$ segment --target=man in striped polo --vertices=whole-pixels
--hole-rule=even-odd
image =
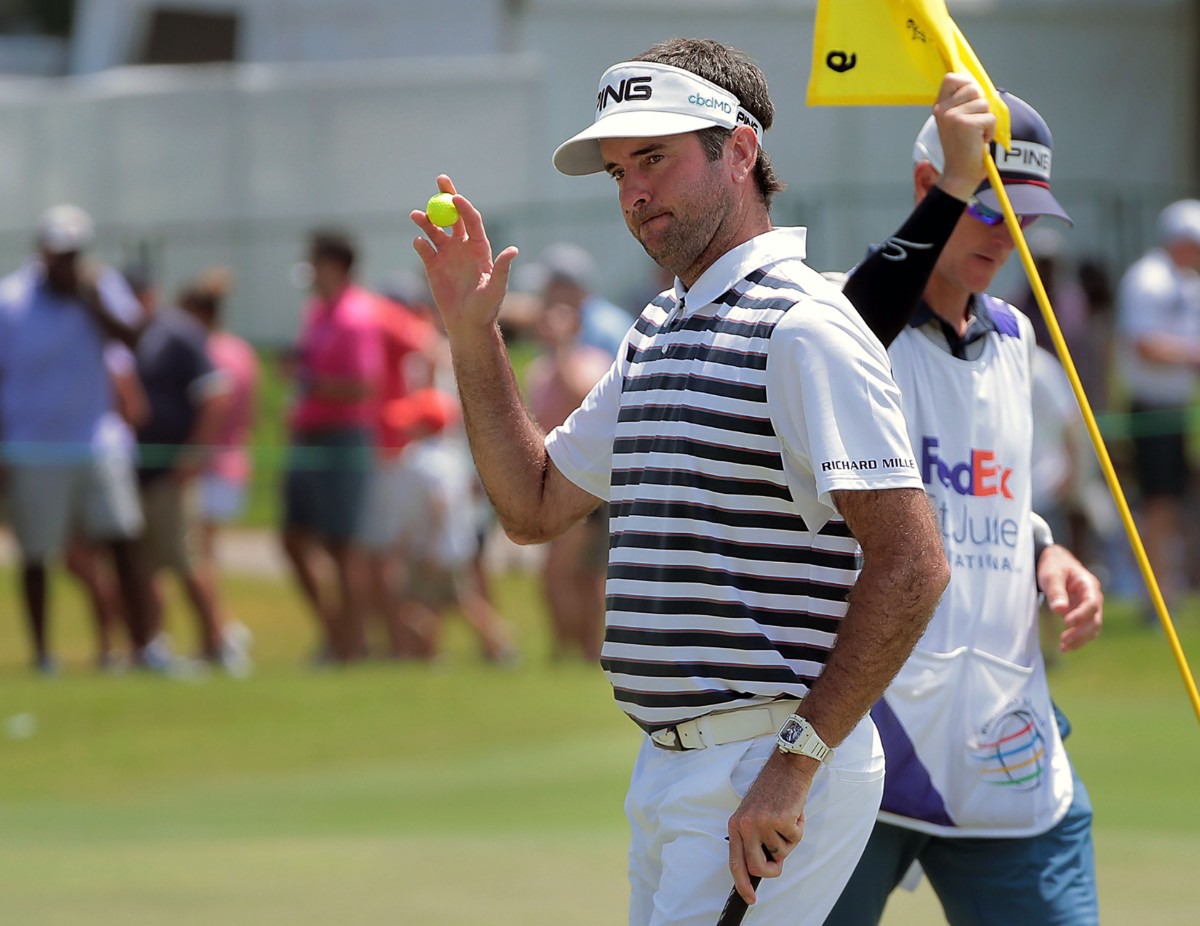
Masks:
[[[630,923],[713,924],[733,880],[760,926],[822,923],[866,842],[881,795],[882,751],[867,712],[910,652],[948,580],[941,540],[921,484],[885,352],[847,300],[803,262],[805,229],[772,228],[770,199],[781,187],[760,144],[775,115],[761,71],[740,52],[711,41],[678,38],[609,69],[601,79],[593,125],[557,148],[554,165],[571,176],[606,171],[615,181],[627,226],[649,255],[677,280],[643,310],[610,370],[566,423],[545,436],[525,412],[496,322],[516,248],[493,255],[480,214],[463,195],[454,196],[461,219],[444,235],[419,211],[411,216],[426,235],[415,242],[448,332],[471,445],[484,483],[506,531],[519,542],[545,542],[608,500],[612,511],[603,663],[619,705],[646,733],[625,803],[632,830]],[[774,878],[755,893],[751,876]]]

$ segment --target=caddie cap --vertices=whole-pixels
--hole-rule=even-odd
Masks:
[[[999,90],[999,95],[1010,111],[1012,148],[1006,150],[996,142],[991,143],[991,151],[1015,214],[1029,216],[1054,216],[1072,224],[1072,220],[1050,191],[1050,180],[1053,140],[1048,125],[1035,109],[1015,95],[1005,90]],[[913,154],[914,162],[928,160],[940,173],[944,168],[944,155],[935,119],[932,115],[925,122],[914,143]],[[1001,212],[1001,205],[986,179],[976,191],[976,198],[990,209]]]
[[[38,223],[37,232],[37,244],[49,254],[66,254],[80,251],[87,247],[93,239],[94,227],[91,217],[80,207],[70,204],[60,204],[50,208],[43,213]]]
[[[599,143],[602,138],[647,138],[682,134],[716,126],[731,129],[742,123],[754,129],[761,145],[763,132],[758,120],[745,110],[733,93],[687,70],[659,63],[631,61],[617,64],[609,68],[600,79],[593,124],[560,145],[554,153],[553,164],[562,174],[579,176],[604,170]]]

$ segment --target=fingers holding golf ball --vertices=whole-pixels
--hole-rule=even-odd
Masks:
[[[449,332],[463,327],[486,329],[493,325],[506,291],[510,268],[518,250],[511,246],[493,256],[481,216],[467,198],[456,194],[449,177],[442,175],[437,178],[441,194],[449,197],[458,219],[449,227],[439,226],[435,208],[411,211],[410,218],[426,235],[414,239],[413,246],[424,265],[430,288]]]
[[[462,214],[452,200],[453,194],[442,193],[430,198],[425,207],[412,210],[410,216],[415,224],[435,241],[439,242],[452,237],[463,239],[467,237]],[[447,213],[454,212],[452,217]]]
[[[411,218],[427,234],[432,234],[435,229],[441,229],[445,234],[462,238],[467,237],[465,217],[454,201],[457,192],[453,182],[448,175],[442,174],[437,177],[438,192],[431,196],[423,210],[412,210]],[[464,201],[463,205],[471,212],[475,212]]]
[[[436,226],[443,228],[451,227],[460,220],[460,213],[454,203],[454,193],[440,192],[429,199],[425,211],[426,216]]]
[[[439,192],[430,198],[424,210],[413,210],[410,214],[411,219],[429,237],[429,241],[438,250],[453,242],[468,244],[474,249],[480,247],[487,248],[490,257],[490,248],[481,216],[467,198],[458,194],[451,179],[445,175],[439,175],[437,182]]]

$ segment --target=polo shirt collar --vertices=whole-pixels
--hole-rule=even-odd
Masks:
[[[942,332],[953,355],[961,359],[965,359],[968,346],[984,338],[989,334],[998,330],[997,323],[985,300],[979,299],[976,294],[971,294],[968,306],[968,322],[966,330],[962,336],[950,325],[933,312],[928,304],[922,300],[909,323],[909,327],[919,328],[931,322],[936,323]]]
[[[774,229],[751,239],[725,253],[703,272],[690,289],[685,291],[679,278],[675,279],[674,294],[677,303],[683,302],[687,313],[710,303],[726,293],[749,274],[785,259],[803,259],[806,255],[806,227],[792,227]]]

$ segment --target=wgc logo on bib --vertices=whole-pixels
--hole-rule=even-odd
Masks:
[[[972,746],[972,754],[988,784],[1023,791],[1031,791],[1038,787],[1047,767],[1046,741],[1034,712],[1028,704],[1007,711],[984,726],[980,742]]]

